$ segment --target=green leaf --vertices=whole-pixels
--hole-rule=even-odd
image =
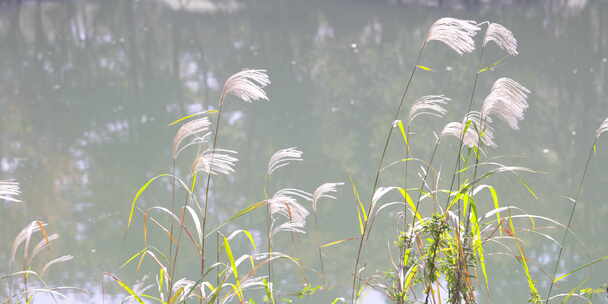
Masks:
[[[495,62],[481,69],[477,72],[480,73],[488,71],[493,70],[493,68],[497,66],[503,62],[508,56],[504,56]]]
[[[131,262],[138,257],[146,252],[147,252],[148,248],[146,248],[148,247],[144,248],[140,251],[136,253],[133,255],[122,264],[121,264],[120,268],[122,268],[129,264]]]
[[[174,121],[170,123],[169,122],[169,126],[173,126],[183,121],[193,117],[206,114],[216,113],[219,111],[217,110],[207,110],[209,111],[205,111],[199,112],[185,116]]]
[[[399,129],[402,136],[402,138],[407,147],[409,147],[409,143],[407,133],[404,128],[403,122],[400,120],[396,123]]]
[[[238,287],[239,283],[238,272],[236,265],[234,257],[229,243],[228,238],[224,237],[224,245],[226,253],[227,256],[230,263],[230,266],[234,276],[236,282]]]
[[[333,246],[349,241],[356,239],[356,237],[352,237],[350,238],[339,240],[334,241],[327,243],[326,243],[320,246],[320,248],[332,247]]]
[[[365,223],[367,222],[368,218],[365,209],[365,207],[360,198],[360,196],[355,183],[354,182],[350,176],[349,178],[350,182],[351,182],[353,194],[356,200],[356,208],[359,226],[360,234],[364,236],[365,230]]]
[[[410,285],[411,285],[412,281],[415,276],[417,272],[418,268],[419,265],[416,265],[414,266],[408,270],[405,281],[403,290],[405,290],[409,289]]]
[[[156,180],[161,177],[168,176],[170,176],[170,174],[160,174],[148,180],[137,192],[131,203],[131,208],[128,220],[128,228],[130,228],[135,211],[136,204],[138,200],[140,197],[151,184]]]
[[[107,273],[105,274],[109,276],[120,286],[139,303],[141,304],[145,304],[143,300],[127,285],[117,277],[114,275],[110,273]]]
[[[554,283],[566,278],[567,277],[573,274],[590,266],[603,261],[608,260],[608,256],[604,256],[590,262],[576,268],[574,270],[567,273],[553,280]]]
[[[486,266],[484,253],[483,248],[483,243],[481,233],[481,231],[478,220],[478,216],[475,202],[472,199],[470,205],[471,211],[471,219],[472,226],[471,231],[474,236],[473,243],[476,254],[477,254],[484,278],[485,282],[486,288],[488,288],[488,279]]]
[[[414,213],[418,220],[422,220],[422,216],[421,215],[418,211],[411,197],[408,193],[406,189],[399,187],[398,189],[402,196],[410,207]]]
[[[234,215],[224,222],[222,223],[218,226],[205,235],[205,238],[209,237],[209,236],[214,234],[220,229],[232,221],[253,211],[261,207],[266,205],[266,201],[264,200],[265,201],[261,201],[254,203],[239,211]]]

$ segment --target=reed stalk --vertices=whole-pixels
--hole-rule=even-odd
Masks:
[[[202,222],[202,235],[205,236],[206,234],[206,228],[209,200],[208,202],[210,185],[212,177],[211,170],[208,171],[205,189],[204,200],[204,204]],[[213,139],[211,151],[215,151],[219,135],[221,120],[223,111],[224,99],[225,95],[223,93],[220,97],[218,107],[218,117],[216,123]],[[206,252],[206,239],[207,238],[203,237],[201,247],[202,254],[201,255],[201,277],[205,274]],[[210,163],[213,163],[213,159],[216,153],[212,153]],[[219,243],[219,237],[220,236],[216,235],[217,240],[215,241]],[[219,247],[215,249],[219,251]],[[203,300],[201,296],[201,304]]]
[[[570,229],[574,216],[577,204],[580,196],[582,192],[582,188],[586,177],[588,172],[590,162],[594,153],[598,138],[597,135],[594,140],[591,148],[588,154],[587,160],[586,160],[581,179],[578,185],[571,209],[570,211],[569,218],[567,225],[561,240],[561,244],[554,267],[551,278],[551,282],[547,293],[546,304],[550,303],[549,302],[550,298],[554,284],[554,279],[557,273],[561,259],[563,255],[563,250],[565,246],[565,242],[567,241],[568,232]]]

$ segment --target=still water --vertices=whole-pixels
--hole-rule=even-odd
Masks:
[[[488,150],[487,158],[507,164],[526,166],[540,172],[524,176],[539,198],[535,199],[515,181],[505,178],[494,179],[503,203],[565,223],[571,206],[564,196],[573,196],[596,128],[608,114],[608,2],[602,1],[477,1],[338,0],[334,1],[239,1],[173,0],[33,1],[7,0],[0,3],[0,179],[14,179],[22,183],[24,204],[0,204],[0,274],[9,272],[10,246],[16,234],[29,222],[38,218],[49,223],[49,231],[61,234],[48,257],[70,254],[76,258],[49,271],[49,285],[87,288],[89,295],[72,294],[66,303],[101,303],[118,303],[124,294],[102,273],[113,272],[130,284],[153,284],[155,266],[150,261],[137,273],[133,264],[121,269],[119,264],[144,246],[140,216],[134,227],[125,234],[130,201],[146,179],[171,169],[170,151],[175,129],[167,124],[180,116],[216,107],[219,91],[226,77],[244,68],[268,68],[272,83],[268,90],[271,101],[247,104],[234,99],[228,102],[219,145],[238,151],[240,162],[234,176],[215,179],[211,210],[213,227],[247,205],[264,198],[263,185],[266,163],[275,150],[295,146],[304,151],[304,161],[281,170],[271,186],[274,190],[287,186],[312,191],[321,183],[355,180],[367,198],[383,139],[420,44],[430,24],[442,16],[499,22],[512,30],[520,42],[519,54],[480,76],[477,105],[498,77],[508,76],[531,88],[530,107],[519,131],[509,130],[504,124],[497,127],[497,149]],[[478,57],[473,55],[458,56],[439,43],[431,43],[421,62],[434,70],[418,73],[409,96],[444,94],[452,98],[447,119],[420,119],[415,126],[414,152],[423,157],[430,154],[434,135],[448,121],[460,120],[465,111]],[[577,239],[570,239],[560,271],[566,271],[608,253],[608,213],[607,194],[608,144],[604,140],[592,162],[573,226]],[[282,250],[317,268],[315,244],[356,236],[358,230],[352,192],[348,183],[339,191],[337,201],[323,201],[317,229],[295,239],[285,236],[277,244]],[[489,249],[491,288],[480,293],[479,303],[525,303],[528,298],[527,284],[516,260],[497,248]],[[325,251],[326,289],[300,303],[327,303],[337,296],[349,297],[356,243],[349,242]],[[395,232],[395,215],[388,212],[379,221],[365,255],[366,274],[390,270],[387,248]],[[534,276],[544,296],[558,245],[532,233],[523,235]],[[599,288],[608,282],[608,263],[603,262],[558,286],[562,293],[588,279],[581,287]],[[159,183],[142,198],[142,207],[170,204],[169,184]],[[224,233],[249,226],[261,243],[264,216],[261,212],[224,227]],[[456,143],[447,139],[439,152],[437,166],[450,173]],[[277,265],[277,275],[285,276],[284,291],[294,290],[301,278],[293,267]],[[177,276],[196,275],[197,261],[186,252]],[[541,231],[559,239],[563,230],[543,222]],[[157,230],[151,232],[151,243],[166,249],[165,237]],[[178,164],[178,172],[185,173],[193,155],[185,153]],[[399,141],[390,146],[389,161],[401,158]],[[500,59],[503,55],[496,48],[487,50],[488,63]],[[399,169],[381,181],[387,187],[399,176]],[[383,303],[382,297],[370,294],[365,303]],[[602,294],[593,302],[608,303]],[[36,303],[51,301],[40,296]]]

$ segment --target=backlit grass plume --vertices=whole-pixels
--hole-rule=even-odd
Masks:
[[[491,115],[496,116],[504,121],[513,129],[519,129],[518,122],[524,118],[524,113],[529,106],[527,100],[530,91],[522,85],[515,81],[509,78],[504,77],[497,80],[492,87],[490,94],[484,100],[481,111],[484,120]]]
[[[451,99],[443,95],[428,95],[417,99],[410,109],[409,116],[409,120],[410,122],[416,118],[423,115],[428,115],[436,117],[441,118],[447,114],[447,111],[444,107]]]
[[[21,193],[19,183],[12,181],[4,180],[0,180],[0,200],[4,200],[14,202],[19,202],[21,201],[17,198]]]
[[[308,210],[298,203],[296,199],[290,196],[282,194],[279,190],[271,199],[267,200],[268,205],[270,209],[270,213],[273,218],[273,223],[277,220],[276,216],[281,216],[286,218],[287,222],[272,228],[272,234],[275,234],[281,231],[287,231],[301,233],[305,233],[306,218],[310,213]]]
[[[481,29],[477,24],[477,22],[472,20],[464,20],[446,17],[438,20],[431,26],[427,36],[426,42],[433,41],[441,41],[461,55],[475,51],[475,43],[474,38]]]
[[[201,171],[211,175],[216,175],[221,174],[228,175],[235,172],[234,168],[238,159],[232,156],[230,156],[238,153],[235,151],[224,149],[208,149],[200,154],[200,155],[195,161],[193,165],[194,171],[199,172]]]
[[[336,197],[331,193],[337,193],[337,187],[344,185],[345,184],[341,182],[339,183],[325,183],[321,185],[313,192],[312,197],[312,207],[315,212],[316,212],[318,203],[319,201],[320,200],[324,198],[329,199],[334,199],[335,201]]]
[[[268,164],[268,168],[267,172],[268,176],[272,175],[276,170],[280,168],[288,165],[294,161],[302,161],[302,151],[297,150],[298,149],[294,147],[279,150],[272,155],[270,159]]]
[[[608,118],[606,118],[601,124],[599,128],[596,131],[596,139],[600,137],[604,132],[608,131]]]
[[[497,23],[489,23],[484,39],[483,46],[485,47],[489,42],[493,41],[499,47],[508,53],[509,55],[514,56],[518,55],[517,46],[518,48],[518,43],[512,32],[505,27]]]
[[[441,133],[442,136],[453,136],[459,139],[462,139],[463,144],[470,148],[479,146],[479,140],[481,137],[481,142],[486,146],[495,147],[493,128],[488,124],[491,122],[490,117],[486,118],[486,122],[483,127],[483,132],[479,133],[478,132],[481,126],[481,113],[473,111],[466,115],[462,122],[451,122],[445,125]]]
[[[172,150],[172,154],[174,159],[176,159],[181,151],[192,145],[203,143],[207,140],[211,133],[209,131],[211,124],[207,116],[202,118],[196,119],[188,122],[181,126],[177,132],[174,138]],[[192,136],[196,136],[191,142],[181,146],[182,142],[187,138]]]
[[[244,70],[233,75],[227,79],[223,87],[221,100],[223,100],[225,96],[230,95],[236,96],[246,102],[250,102],[258,100],[268,100],[267,93],[262,89],[271,83],[265,69],[253,69],[251,70]]]

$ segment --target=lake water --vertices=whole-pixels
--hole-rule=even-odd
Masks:
[[[480,76],[476,104],[486,95],[494,79],[506,76],[521,82],[532,91],[529,109],[517,132],[498,122],[495,129],[498,148],[487,150],[487,160],[532,168],[539,173],[522,175],[539,198],[532,197],[514,178],[493,178],[503,205],[514,205],[527,212],[567,223],[571,203],[564,196],[574,196],[596,128],[608,114],[608,1],[519,1],[403,1],[344,0],[328,1],[231,1],[177,0],[31,1],[7,0],[0,3],[0,179],[15,179],[22,184],[24,204],[0,204],[0,273],[8,273],[13,238],[27,223],[38,218],[49,223],[48,229],[61,235],[45,259],[71,253],[75,260],[51,268],[47,282],[52,286],[75,286],[89,290],[88,297],[72,293],[67,303],[101,303],[119,303],[122,291],[102,273],[112,272],[131,285],[147,276],[144,284],[154,284],[155,264],[147,261],[138,273],[133,264],[120,269],[120,264],[144,246],[141,214],[125,236],[130,202],[138,188],[151,176],[171,171],[171,145],[176,129],[167,123],[190,113],[215,108],[224,79],[243,68],[265,68],[270,73],[269,101],[247,104],[232,98],[227,101],[219,146],[238,151],[239,163],[235,175],[215,179],[210,208],[212,228],[246,206],[263,199],[264,174],[269,157],[278,149],[295,146],[304,151],[304,159],[276,173],[270,191],[289,186],[311,191],[323,182],[346,182],[335,201],[322,201],[317,229],[298,237],[278,236],[277,250],[300,257],[307,267],[318,268],[316,245],[357,235],[358,227],[349,177],[355,180],[364,198],[368,197],[385,134],[427,28],[441,16],[498,22],[511,29],[519,41],[519,54]],[[422,118],[414,125],[413,152],[426,159],[431,151],[434,135],[446,122],[460,120],[466,109],[478,60],[476,54],[460,56],[435,41],[427,47],[421,64],[433,70],[417,72],[408,99],[429,94],[445,94],[451,98],[446,119]],[[608,254],[608,187],[608,139],[602,139],[592,161],[573,225],[577,239],[569,238],[560,273]],[[488,248],[490,288],[479,293],[479,303],[525,303],[529,297],[525,278],[517,261],[498,246]],[[326,290],[297,303],[328,303],[335,297],[349,297],[356,243],[348,242],[325,250]],[[367,275],[391,269],[387,248],[396,233],[394,209],[380,217],[364,256]],[[536,233],[523,233],[529,262],[541,294],[545,295],[558,246]],[[608,282],[608,263],[600,263],[557,286],[557,293],[584,287],[600,288]],[[170,185],[165,181],[154,185],[141,199],[141,208],[171,205]],[[435,164],[443,170],[442,188],[448,186],[457,141],[445,139]],[[249,227],[262,246],[264,215],[261,211],[222,228],[223,233]],[[286,262],[278,262],[274,269],[284,292],[294,291],[302,276]],[[177,275],[195,278],[199,265],[186,245]],[[538,230],[559,239],[563,230],[539,219]],[[400,169],[388,169],[380,185],[398,185]],[[151,229],[150,243],[165,250],[167,241],[158,229]],[[387,161],[399,160],[403,146],[395,136]],[[177,165],[182,176],[190,166],[193,154],[183,153]],[[484,56],[489,64],[504,55],[492,46]],[[485,212],[492,206],[489,197],[477,203]],[[382,297],[370,295],[365,303],[383,303]],[[594,303],[608,303],[605,294],[594,297]],[[520,227],[531,228],[530,222],[519,220]],[[35,303],[51,302],[42,296]],[[318,276],[311,276],[312,283],[319,284]],[[416,181],[412,168],[410,182]],[[3,284],[0,296],[7,295]]]

